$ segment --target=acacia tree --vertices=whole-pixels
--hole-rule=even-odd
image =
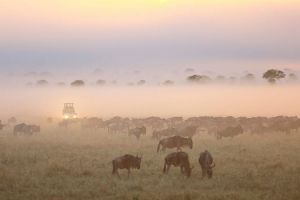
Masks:
[[[84,81],[82,80],[76,80],[70,84],[72,85],[70,86],[77,87],[81,87],[85,85]]]
[[[96,84],[98,85],[102,85],[101,86],[106,84],[106,81],[101,79],[100,79],[98,80],[97,80]]]
[[[273,84],[277,83],[275,82],[286,77],[286,75],[283,71],[274,69],[271,69],[267,71],[263,74],[263,78],[267,80],[269,83]]]
[[[146,83],[146,81],[144,80],[139,80],[137,83],[137,85],[145,85]]]
[[[58,86],[62,87],[66,85],[64,82],[58,82],[57,85]]]
[[[216,78],[217,81],[222,82],[226,80],[226,77],[222,75],[218,75]]]
[[[288,76],[291,81],[297,81],[298,80],[298,76],[294,73],[290,73],[289,76]]]
[[[205,83],[211,80],[211,78],[205,75],[200,75],[194,74],[196,75],[188,76],[187,79],[188,81],[194,83]]]
[[[250,73],[246,74],[246,75],[242,77],[242,80],[249,81],[254,81],[255,79],[255,75],[251,73]]]
[[[39,86],[44,86],[48,85],[48,81],[46,80],[39,80],[35,83]]]
[[[170,80],[167,80],[163,82],[163,85],[167,86],[174,85],[174,81]]]

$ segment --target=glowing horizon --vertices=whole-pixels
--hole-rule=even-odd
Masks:
[[[283,63],[299,63],[300,41],[298,36],[300,29],[300,0],[294,0],[283,1],[277,0],[245,0],[241,1],[235,0],[110,0],[47,0],[43,1],[33,0],[2,0],[0,10],[0,21],[2,28],[0,35],[0,67],[9,66],[52,65],[74,65],[78,63],[85,65],[98,65],[99,62],[109,66],[116,65],[162,65],[178,63],[196,63],[209,60],[213,61],[242,60],[254,62],[262,60],[279,61]]]

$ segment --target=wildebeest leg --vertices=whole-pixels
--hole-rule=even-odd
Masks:
[[[206,175],[206,169],[202,168],[202,177],[203,179]]]
[[[113,175],[117,174],[118,178],[121,178],[119,173],[117,169],[113,169],[112,175],[113,173]]]
[[[117,173],[118,178],[121,178],[119,173],[117,169],[116,171],[116,175]]]
[[[128,168],[128,177],[129,179],[130,172],[130,168]]]
[[[184,174],[184,167],[182,166],[180,166],[181,173]]]
[[[169,170],[171,166],[172,165],[167,165],[166,173],[168,174]]]
[[[210,168],[207,172],[209,180],[210,178],[211,180],[213,173],[212,168],[211,170]]]

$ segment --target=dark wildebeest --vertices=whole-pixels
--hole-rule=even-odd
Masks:
[[[14,117],[12,117],[8,119],[8,124],[16,124],[17,123],[17,119]]]
[[[129,130],[129,125],[125,122],[115,122],[107,124],[108,133],[112,133],[114,134],[119,133],[123,133],[127,132],[128,128]]]
[[[241,125],[239,125],[235,127],[228,127],[220,131],[217,131],[216,135],[217,139],[222,139],[222,137],[229,137],[233,138],[233,137],[243,133],[243,127],[242,129]]]
[[[130,129],[128,133],[129,137],[131,135],[133,135],[139,140],[141,136],[142,135],[146,135],[146,127],[144,126],[140,127],[139,127],[132,129]]]
[[[160,139],[161,137],[168,136],[168,137],[171,136],[177,135],[177,130],[174,128],[166,128],[168,129],[158,130],[160,131],[154,130],[152,134],[152,138],[156,139]]]
[[[47,123],[51,124],[53,122],[53,118],[52,117],[48,117],[47,119]]]
[[[183,136],[184,137],[188,137],[192,138],[196,133],[197,135],[197,131],[198,127],[194,126],[189,126],[179,129],[177,135]]]
[[[213,162],[213,158],[210,153],[206,150],[204,152],[200,153],[200,155],[199,160],[198,160],[202,170],[202,175],[203,179],[207,174],[208,176],[208,178],[212,178],[213,173],[212,169],[215,167],[215,163]]]
[[[169,170],[171,166],[172,165],[176,167],[180,167],[181,173],[185,174],[188,178],[189,176],[190,178],[192,169],[190,166],[189,157],[188,159],[188,154],[184,152],[176,152],[168,154],[165,158],[165,161],[163,171],[163,173],[168,173]]]
[[[18,133],[22,133],[26,135],[32,135],[33,133],[40,132],[40,126],[32,125],[28,125],[24,123],[16,125],[15,126],[13,131],[14,135],[17,135]]]
[[[94,117],[90,117],[92,118],[85,118],[81,120],[81,128],[86,129],[96,129],[94,130],[104,127],[104,121],[100,118]]]
[[[2,124],[2,121],[0,119],[0,132],[4,127],[8,126],[6,124]]]
[[[140,169],[140,168],[142,157],[126,154],[126,155],[119,157],[113,160],[112,163],[113,167],[112,174],[117,174],[120,179],[120,176],[118,172],[118,169],[127,169],[128,171],[128,176],[129,178],[130,170],[131,168],[136,169]]]
[[[191,150],[193,147],[193,142],[191,138],[186,138],[179,136],[172,136],[174,137],[165,138],[159,141],[158,147],[157,148],[157,152],[159,152],[160,148],[161,145],[164,152],[166,148],[177,148],[177,150],[181,150],[181,147],[189,146]]]

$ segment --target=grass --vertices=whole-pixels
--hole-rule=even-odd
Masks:
[[[68,130],[59,129],[53,126],[43,127],[43,132],[31,137],[22,136],[16,137],[12,136],[8,130],[1,133],[0,142],[0,200],[70,200],[105,199],[118,200],[192,200],[196,199],[207,200],[239,199],[252,200],[258,199],[287,200],[300,199],[300,134],[294,134],[289,136],[278,134],[258,136],[244,135],[231,139],[225,139],[218,141],[207,135],[199,135],[194,138],[194,149],[184,149],[189,154],[191,163],[194,167],[191,178],[187,179],[179,173],[179,168],[171,168],[169,175],[162,175],[163,161],[165,156],[173,150],[169,150],[165,153],[156,153],[157,141],[150,139],[150,136],[142,137],[140,141],[126,135],[109,135],[102,131],[81,131],[75,128]],[[143,154],[142,166],[141,170],[132,170],[131,177],[127,179],[127,171],[120,171],[121,179],[111,175],[112,168],[110,160],[126,153],[135,154],[139,153]],[[216,164],[213,180],[201,179],[201,170],[197,160],[200,152],[208,149],[214,157]]]

